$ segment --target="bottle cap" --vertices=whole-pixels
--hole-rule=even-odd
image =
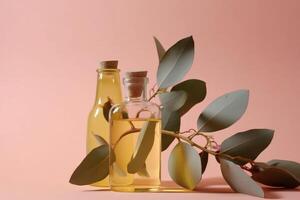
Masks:
[[[128,96],[132,98],[139,97],[141,96],[145,86],[147,80],[147,71],[137,71],[133,72],[126,72],[124,81],[127,83],[128,95]]]
[[[125,77],[129,79],[131,78],[135,79],[133,78],[146,78],[147,76],[147,71],[137,71],[133,72],[126,72]]]
[[[106,60],[108,61],[104,61],[100,62],[99,70],[100,69],[117,69],[118,64],[118,60]]]

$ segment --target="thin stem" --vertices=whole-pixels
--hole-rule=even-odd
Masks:
[[[176,138],[180,141],[180,139],[185,141],[191,145],[196,147],[212,155],[220,157],[225,159],[232,160],[243,161],[247,163],[249,163],[253,166],[255,163],[253,160],[239,156],[231,156],[227,154],[220,153],[213,151],[210,150],[205,147],[203,147],[197,144],[191,140],[189,138],[179,134],[177,134],[171,131],[163,130],[161,132],[162,134],[172,136]],[[120,137],[115,143],[113,149],[115,148],[122,138],[132,133],[140,132],[141,129],[139,128],[135,128],[127,131],[123,134]]]
[[[219,154],[215,152],[207,149],[206,148],[199,145],[192,141],[187,137],[177,134],[173,133],[175,132],[164,130],[162,130],[162,134],[168,135],[171,136],[182,139],[183,140],[187,142],[193,146],[194,146],[202,150],[203,151],[204,151],[215,156]]]
[[[168,135],[171,136],[182,139],[183,140],[187,142],[193,146],[194,146],[212,155],[220,157],[228,160],[232,160],[243,161],[252,165],[256,164],[255,163],[253,160],[239,156],[231,156],[227,154],[222,153],[218,153],[210,150],[195,143],[187,137],[177,134],[173,133],[175,132],[164,130],[162,130],[162,134]]]
[[[122,138],[132,133],[135,133],[140,131],[142,129],[137,128],[133,128],[123,133],[118,139],[115,143],[113,149],[115,148],[118,143],[119,143]]]
[[[151,97],[147,100],[150,101],[158,94],[159,90],[156,90],[152,95],[153,96],[149,96]]]

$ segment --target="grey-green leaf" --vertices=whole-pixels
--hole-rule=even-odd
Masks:
[[[256,181],[269,186],[275,187],[294,188],[299,186],[299,182],[296,177],[286,170],[276,167],[275,167],[269,166],[271,167],[262,170],[258,172],[254,172],[252,175],[252,178]]]
[[[143,167],[136,173],[140,176],[146,177],[150,177],[149,172],[147,170],[146,164],[144,163]]]
[[[108,145],[107,141],[101,136],[99,134],[95,133],[93,133],[93,135],[96,139],[99,145],[99,146],[104,145]]]
[[[158,55],[159,59],[159,62],[165,54],[165,50],[161,43],[160,42],[155,36],[154,39]]]
[[[230,161],[224,159],[220,159],[220,165],[222,174],[225,180],[232,189],[237,192],[246,194],[263,198],[264,197],[264,193],[261,187],[254,181],[237,165]]]
[[[104,117],[108,122],[109,120],[109,112],[113,105],[112,101],[108,96],[108,98],[107,102],[104,103],[103,108],[103,113]]]
[[[103,179],[108,175],[109,171],[109,149],[108,145],[102,145],[94,149],[89,153],[75,170],[72,175],[69,181],[71,183],[77,185],[88,185],[99,181]]]
[[[180,129],[180,124],[181,122],[179,114],[175,111],[171,112],[165,109],[163,109],[162,112],[162,129],[165,130],[176,132],[178,132]],[[166,150],[173,141],[175,138],[172,136],[162,134],[161,143],[162,147],[162,151]]]
[[[197,123],[198,129],[203,132],[212,132],[224,129],[230,126],[238,120],[239,120],[246,110],[248,104],[249,94],[249,90],[238,90],[233,92],[228,93],[216,99],[206,107],[199,117]]]
[[[187,96],[187,100],[186,100],[184,105],[178,111],[181,116],[188,112],[193,106],[200,102],[204,100],[206,95],[206,84],[204,81],[196,79],[190,79],[185,81],[184,81],[174,86],[171,90],[172,91],[182,91],[186,92]]]
[[[282,169],[283,169],[293,175],[298,181],[300,184],[300,163],[295,162],[293,161],[285,160],[273,159],[275,160],[268,161],[267,164],[270,164],[268,165],[276,167]]]
[[[189,70],[190,69],[193,62],[194,56],[194,42],[192,36],[190,36],[179,41],[175,44],[169,49],[167,51],[161,60],[157,71],[157,84],[159,88],[167,88],[179,82],[185,75]]]
[[[263,129],[251,129],[251,130],[240,132],[224,140],[221,145],[221,154],[227,154],[233,156],[239,156],[253,160],[255,160],[260,153],[269,145],[273,137],[274,131],[275,130]],[[247,162],[239,161],[233,161],[239,164],[244,164]]]
[[[163,108],[168,110],[169,111],[176,111],[182,107],[185,103],[187,99],[187,96],[185,91],[175,91],[171,92],[166,92],[159,95],[160,100],[163,107]]]
[[[179,185],[185,188],[192,190],[195,188],[200,181],[202,176],[201,169],[201,161],[197,152],[191,145],[184,142],[179,142],[174,148],[170,154],[168,164],[168,169],[170,177]]]
[[[203,151],[200,153],[199,154],[201,160],[201,164],[202,168],[201,166],[202,171],[202,175],[205,171],[207,166],[208,160],[208,159],[209,154],[205,151]]]
[[[141,169],[142,169],[154,143],[155,135],[155,130],[157,122],[155,121],[146,121],[143,126],[137,140],[136,149],[135,147],[136,150],[130,162],[128,163],[127,170],[129,173],[133,174],[137,172]]]

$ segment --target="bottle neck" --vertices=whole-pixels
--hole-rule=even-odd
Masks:
[[[114,101],[114,103],[120,103],[122,100],[120,84],[120,79],[119,70],[115,69],[103,69],[98,71],[97,85],[96,94],[95,105],[102,105],[106,102],[108,101],[108,97]]]
[[[124,81],[125,93],[125,101],[135,101],[133,102],[140,101],[147,101],[147,85],[148,79],[146,78],[127,79],[125,77]]]

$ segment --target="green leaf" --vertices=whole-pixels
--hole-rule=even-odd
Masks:
[[[287,170],[276,167],[273,167],[271,166],[258,172],[253,172],[252,174],[252,178],[256,181],[269,186],[275,187],[294,188],[299,186],[299,182],[295,176],[294,176],[288,171]]]
[[[103,179],[108,175],[109,171],[109,149],[108,145],[102,145],[94,149],[89,153],[75,170],[72,175],[69,181],[71,183],[77,185],[88,185],[99,181]]]
[[[179,109],[185,104],[187,97],[186,93],[183,91],[175,91],[171,92],[166,92],[159,95],[160,100],[163,107],[163,108],[168,110],[169,111],[175,111]]]
[[[103,112],[104,118],[107,120],[105,121],[109,121],[109,112],[113,105],[112,101],[108,96],[108,98],[107,102],[104,103],[103,108]]]
[[[174,86],[171,90],[172,91],[182,91],[186,92],[187,96],[187,100],[186,100],[184,105],[178,111],[181,116],[188,112],[193,106],[200,102],[204,100],[206,95],[206,84],[204,81],[195,79],[191,79],[182,82]]]
[[[246,194],[263,198],[264,197],[264,193],[261,187],[250,178],[239,166],[230,161],[222,159],[220,159],[220,165],[222,174],[225,180],[232,189],[237,192]]]
[[[195,188],[200,181],[202,176],[201,169],[201,161],[197,152],[191,145],[184,142],[179,142],[174,148],[170,154],[168,164],[168,169],[170,177],[179,185],[185,188],[192,190]]]
[[[142,169],[154,143],[155,135],[156,121],[146,121],[144,124],[138,137],[136,146],[136,150],[130,162],[128,163],[127,170],[129,173],[133,174],[137,172],[141,169]]]
[[[163,109],[162,112],[162,129],[165,130],[176,132],[180,130],[180,125],[181,121],[178,112],[175,111],[171,112],[165,109]],[[175,138],[172,136],[162,134],[161,139],[162,151],[166,150],[173,141]]]
[[[165,50],[161,43],[160,42],[155,36],[154,39],[158,55],[159,59],[159,62],[165,54]]]
[[[101,136],[99,135],[101,134],[93,133],[93,135],[96,139],[99,145],[99,146],[104,145],[108,145],[107,141]]]
[[[202,175],[204,173],[207,166],[208,160],[208,158],[209,154],[205,151],[203,151],[200,153],[199,154],[201,160],[201,164],[202,168],[201,166],[202,171]]]
[[[197,122],[198,129],[203,132],[212,132],[224,129],[230,126],[238,120],[239,120],[244,113],[246,109],[248,104],[249,94],[249,90],[239,90],[232,92],[228,93],[218,98],[208,105],[200,115]]]
[[[284,170],[287,171],[295,177],[298,181],[300,184],[300,164],[296,162],[292,161],[284,160],[274,160],[276,159],[266,162],[271,166],[273,166]]]
[[[150,177],[150,176],[147,170],[145,162],[143,166],[137,173],[138,175],[144,177]]]
[[[125,177],[127,175],[125,171],[120,167],[119,166],[115,161],[112,165],[113,171],[114,172],[118,174],[118,176]]]
[[[161,60],[157,71],[157,84],[159,88],[166,88],[179,82],[189,70],[193,62],[194,56],[194,42],[192,36],[190,36],[179,41],[175,44],[169,49],[167,51]]]
[[[239,156],[253,160],[255,160],[260,153],[269,145],[273,137],[274,131],[275,130],[263,129],[252,129],[244,132],[240,132],[224,140],[221,145],[221,154],[227,154],[231,156]],[[233,161],[240,165],[246,164],[246,162],[240,161]]]

